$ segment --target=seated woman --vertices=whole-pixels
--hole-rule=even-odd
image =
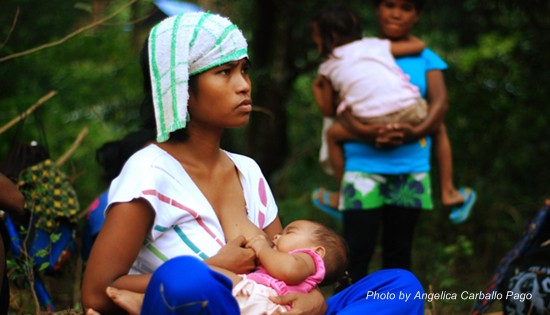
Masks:
[[[132,156],[110,188],[105,222],[92,249],[82,284],[82,305],[88,313],[110,314],[123,312],[108,295],[108,287],[145,294],[141,314],[191,314],[203,311],[212,314],[239,314],[239,307],[231,292],[232,284],[230,279],[206,266],[222,268],[238,274],[245,274],[256,268],[254,250],[244,247],[247,241],[261,234],[271,240],[282,228],[273,196],[259,167],[252,159],[219,149],[223,129],[243,126],[247,123],[252,109],[247,44],[240,30],[227,19],[210,13],[188,13],[166,19],[152,29],[142,60],[150,111],[154,110],[158,142],[142,149]],[[350,313],[365,314],[381,309],[397,314],[423,314],[423,301],[366,299],[367,292],[423,292],[417,278],[407,271],[394,269],[381,271],[364,278],[325,302],[319,289],[306,293],[291,293],[270,299],[277,304],[289,305],[296,314]],[[197,257],[191,263],[180,255]]]
[[[6,258],[7,253],[10,248],[9,234],[4,225],[4,211],[20,221],[24,223],[26,214],[24,208],[25,202],[23,194],[18,189],[17,185],[9,178],[2,173],[0,173],[0,190],[3,192],[0,195],[0,315],[4,315],[8,313],[10,296],[9,285],[7,274]]]

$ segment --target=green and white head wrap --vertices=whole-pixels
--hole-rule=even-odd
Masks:
[[[169,139],[169,133],[186,127],[188,116],[188,85],[189,77],[225,63],[247,57],[247,43],[243,35],[236,25],[226,18],[214,14],[201,12],[192,12],[167,18],[154,27],[151,31],[149,37],[149,61],[157,130],[157,142],[163,142]]]

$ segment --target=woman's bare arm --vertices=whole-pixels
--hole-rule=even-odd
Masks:
[[[154,221],[154,212],[149,203],[143,199],[136,199],[130,202],[114,204],[110,209],[100,232],[93,246],[84,276],[82,287],[82,302],[84,309],[91,308],[103,314],[121,313],[121,311],[105,293],[105,289],[109,286],[144,294],[151,275],[127,275],[137,256],[142,245]]]
[[[339,116],[339,120],[345,128],[356,135],[364,141],[379,146],[395,146],[422,138],[434,132],[440,125],[443,122],[445,114],[448,108],[448,99],[446,87],[442,71],[438,70],[427,71],[427,86],[428,116],[419,124],[415,126],[408,124],[396,124],[384,125],[364,124],[354,117],[349,110],[345,111]]]
[[[371,124],[364,124],[354,116],[349,108],[344,111],[338,116],[338,120],[343,127],[362,140],[371,144],[376,144],[376,140],[379,135],[385,130],[385,126],[381,125]]]
[[[410,132],[406,132],[405,137],[405,141],[412,141],[426,136],[434,132],[441,124],[448,109],[448,97],[443,71],[438,70],[427,71],[427,91],[428,111],[428,115],[421,123],[416,126],[412,127]]]
[[[25,215],[24,206],[25,206],[25,202],[23,194],[19,191],[16,185],[7,177],[4,174],[0,173],[0,209],[5,211],[18,221]]]

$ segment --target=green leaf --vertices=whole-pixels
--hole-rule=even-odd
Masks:
[[[39,271],[42,271],[46,269],[50,266],[49,262],[45,262],[41,264],[39,268]]]
[[[45,249],[43,249],[39,250],[36,254],[35,252],[35,256],[41,258],[46,257],[49,253],[49,251]]]

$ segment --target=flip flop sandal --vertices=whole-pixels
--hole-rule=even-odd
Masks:
[[[467,220],[469,216],[477,198],[476,192],[472,189],[468,187],[463,187],[459,189],[459,193],[464,197],[464,201],[461,205],[453,206],[449,215],[449,219],[452,223],[457,224],[462,223]]]
[[[328,191],[324,191],[322,195],[322,199],[319,198],[321,190],[322,189],[318,188],[313,191],[311,197],[312,201],[315,207],[329,215],[336,220],[342,220],[343,216],[342,212],[335,208],[330,205],[329,194],[331,193]]]

